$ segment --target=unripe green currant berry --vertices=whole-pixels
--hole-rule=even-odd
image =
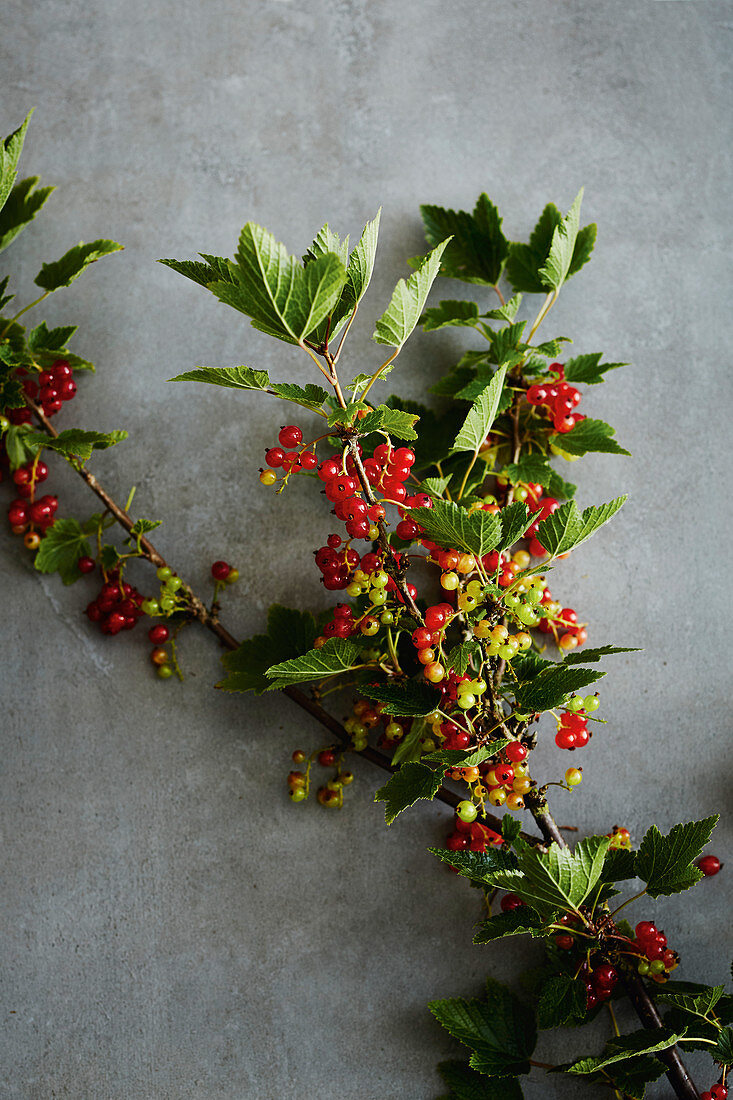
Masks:
[[[535,606],[539,605],[542,599],[542,590],[533,586],[526,592],[526,599],[529,604]]]
[[[476,698],[473,694],[466,692],[459,696],[457,701],[460,708],[466,710],[470,709],[476,705]]]
[[[384,625],[392,625],[394,622],[394,616],[393,612],[387,610],[382,612],[380,616],[380,622]]]
[[[154,599],[146,599],[141,603],[141,608],[145,614],[152,617],[160,614],[160,607],[158,601]]]
[[[521,600],[519,596],[515,594],[511,593],[504,597],[504,602],[507,607],[511,609],[515,609],[519,608],[521,604]]]
[[[506,645],[501,645],[503,646],[498,647],[498,655],[504,660],[510,660],[516,655],[516,650],[510,646]]]
[[[575,695],[570,698],[566,704],[566,709],[572,713],[576,713],[584,708],[584,699],[577,695]]]
[[[452,571],[450,571],[443,574],[440,579],[441,586],[447,591],[453,591],[458,588],[460,581],[458,574]]]
[[[535,608],[527,606],[522,606],[516,610],[517,617],[525,626],[534,626],[539,623],[541,616]]]
[[[600,700],[597,695],[589,695],[583,700],[584,708],[588,713],[596,711],[600,705]]]
[[[572,767],[566,770],[565,775],[565,780],[568,785],[572,787],[579,785],[582,780],[582,770],[578,768]]]
[[[165,679],[170,678],[173,674],[173,669],[170,665],[164,664],[157,667],[157,674],[160,678]]]
[[[163,582],[172,576],[172,569],[166,566],[160,567],[156,570],[156,575],[159,580]]]
[[[370,595],[371,602],[375,606],[382,606],[388,601],[388,594],[382,589],[373,589]]]
[[[229,585],[236,583],[239,579],[240,575],[239,571],[236,569],[231,569],[229,574],[226,579],[225,583]]]
[[[367,617],[362,622],[360,628],[361,633],[366,636],[372,636],[378,632],[379,624],[377,620],[371,617]]]
[[[402,726],[393,720],[386,725],[385,730],[386,736],[392,740],[396,740],[403,736],[404,731]]]
[[[10,422],[8,418],[4,416],[0,416],[0,432],[3,433],[7,432],[10,426]]]
[[[659,974],[663,973],[666,969],[664,963],[661,959],[657,959],[650,962],[649,966],[649,970],[651,974]]]
[[[476,820],[478,813],[478,809],[472,801],[466,800],[460,802],[456,810],[457,815],[462,822],[471,823]]]
[[[165,612],[169,612],[173,610],[175,606],[175,599],[171,596],[164,595],[160,597],[159,602],[160,609]]]
[[[295,803],[303,802],[307,798],[307,794],[305,788],[300,786],[291,789],[289,793],[290,800]]]
[[[641,960],[638,964],[637,971],[641,976],[645,976],[649,974],[650,970],[650,963],[646,960]]]
[[[381,569],[373,574],[370,579],[373,587],[383,588],[387,586],[389,578],[386,572]]]
[[[271,470],[264,470],[260,473],[259,478],[260,482],[264,485],[269,486],[273,485],[277,480],[276,474]]]
[[[167,589],[172,592],[176,592],[183,586],[183,582],[181,578],[177,576],[171,576],[164,581]]]

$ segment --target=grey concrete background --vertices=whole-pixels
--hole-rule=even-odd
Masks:
[[[583,755],[586,777],[579,793],[556,800],[559,819],[601,833],[620,820],[634,832],[723,809],[728,795],[730,467],[730,3],[471,2],[318,0],[307,2],[13,0],[5,5],[0,56],[3,134],[36,105],[22,168],[60,186],[45,215],[5,256],[24,301],[37,268],[79,239],[114,236],[127,246],[48,304],[37,319],[80,323],[77,347],[99,365],[58,423],[131,430],[131,441],[95,459],[92,468],[122,499],[135,483],[139,513],[165,520],[156,541],[183,575],[204,586],[209,562],[222,556],[238,564],[243,580],[228,600],[225,620],[241,637],[259,629],[270,601],[324,603],[308,554],[331,528],[303,485],[277,500],[257,483],[256,468],[284,413],[256,395],[233,398],[164,381],[189,365],[245,363],[306,382],[312,367],[153,260],[205,251],[231,254],[240,225],[253,217],[299,252],[324,220],[352,235],[384,204],[382,242],[373,286],[350,344],[353,373],[378,360],[368,335],[408,257],[422,250],[418,202],[468,207],[483,188],[499,203],[510,235],[526,233],[549,198],[566,207],[585,183],[584,219],[600,223],[595,262],[565,290],[546,331],[574,335],[576,348],[634,362],[586,397],[583,409],[612,422],[634,459],[595,456],[576,466],[583,504],[629,491],[630,503],[610,528],[570,560],[552,587],[591,621],[591,641],[644,646],[644,653],[609,661],[601,714],[610,722]],[[69,588],[35,574],[19,543],[3,530],[3,973],[2,1098],[221,1100],[282,1097],[431,1098],[441,1091],[433,1064],[457,1051],[425,1011],[429,997],[477,992],[483,974],[514,975],[521,949],[511,943],[480,951],[469,944],[478,904],[472,891],[442,871],[425,850],[446,832],[442,809],[417,809],[387,830],[371,794],[380,777],[362,763],[341,815],[288,804],[283,785],[293,747],[316,748],[321,733],[285,699],[228,698],[213,691],[219,656],[209,637],[193,633],[182,645],[187,682],[160,684],[151,673],[143,634],[105,640],[80,615],[92,584]],[[690,895],[662,901],[653,909],[683,957],[682,978],[724,980],[728,970],[728,871]],[[416,334],[393,377],[395,390],[416,397],[449,365],[462,342],[454,336]],[[83,485],[56,467],[48,485],[62,494],[61,515],[93,510]],[[602,1046],[606,1022],[592,1040],[570,1033],[562,1049],[543,1039],[537,1057],[564,1057]],[[532,1075],[526,1097],[590,1096],[595,1090]],[[724,856],[730,838],[722,829],[712,849]]]

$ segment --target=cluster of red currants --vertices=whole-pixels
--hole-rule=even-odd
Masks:
[[[451,851],[461,851],[486,852],[491,845],[500,846],[503,842],[501,835],[482,823],[478,820],[467,822],[456,813],[453,830],[446,840],[446,848]]]
[[[603,961],[591,965],[586,959],[582,965],[578,975],[585,985],[586,989],[586,1010],[590,1011],[599,1003],[609,1000],[619,979],[618,970],[610,963]],[[561,939],[561,935],[556,937],[556,942]],[[572,941],[572,935],[567,937]]]
[[[586,714],[581,712],[576,713],[566,712],[559,721],[555,741],[556,745],[562,749],[572,750],[586,746],[593,733],[587,729],[588,718]]]
[[[37,484],[46,480],[49,471],[46,463],[36,460],[19,467],[13,472],[12,477],[18,496],[8,507],[8,518],[13,534],[23,534],[26,547],[31,550],[37,550],[43,533],[55,522],[55,516],[58,506],[58,498],[48,493],[36,500],[35,493]]]
[[[88,604],[85,613],[91,622],[98,623],[103,634],[115,635],[124,630],[132,630],[144,613],[141,606],[145,597],[133,586],[123,581],[117,570],[109,573],[98,596]],[[85,562],[82,572],[92,572],[85,565],[92,559],[81,559],[80,563]]]
[[[383,443],[376,447],[371,458],[367,458],[363,463],[365,473],[372,487],[380,490],[388,502],[402,504],[406,507],[416,507],[421,505],[412,503],[404,484],[410,475],[416,459],[414,451],[407,447],[392,448],[389,443]],[[410,537],[400,533],[401,538]]]
[[[728,1089],[724,1083],[720,1082],[713,1085],[710,1090],[707,1090],[700,1094],[700,1100],[727,1100],[728,1094]]]
[[[657,929],[651,921],[641,921],[636,925],[634,946],[638,955],[642,956],[637,967],[639,974],[644,977],[648,977],[659,983],[665,982],[668,978],[669,972],[676,968],[679,963],[679,955],[674,951],[668,948],[666,935]]]
[[[315,452],[306,448],[295,450],[302,443],[303,437],[301,429],[295,425],[282,426],[278,436],[279,445],[266,449],[265,460],[271,470],[262,472],[261,481],[268,485],[274,484],[277,478],[272,471],[281,469],[285,475],[298,470],[310,471],[316,468],[317,460]]]
[[[47,417],[51,417],[60,410],[64,402],[71,400],[76,394],[77,388],[72,369],[66,360],[60,359],[55,361],[49,369],[43,370],[36,376],[32,376],[25,370],[17,371],[18,376],[22,381],[23,390],[28,398],[39,404]],[[8,410],[8,416],[12,424],[27,424],[32,422],[32,410],[25,406],[20,408]]]
[[[353,782],[354,776],[351,771],[342,771],[340,767],[340,757],[334,749],[329,748],[320,751],[316,757],[318,764],[326,768],[335,768],[336,775],[319,788],[316,795],[318,803],[327,808],[341,808],[343,801],[343,789]],[[289,798],[297,804],[307,799],[310,787],[310,761],[305,772],[296,769],[288,774]],[[307,762],[307,754],[299,749],[291,753],[294,764],[301,765]]]
[[[170,640],[170,629],[164,624],[155,624],[148,630],[148,637],[154,647],[150,655],[151,662],[155,666],[157,675],[162,679],[168,679],[173,675],[174,669],[168,652],[165,647],[165,643]]]
[[[549,588],[545,588],[539,608],[551,605],[554,613],[553,618],[545,617],[540,620],[538,628],[542,633],[551,634],[555,637],[558,647],[565,651],[576,648],[586,642],[588,636],[586,627],[578,624],[577,612],[572,608],[564,607],[553,600]]]
[[[573,411],[579,404],[582,398],[581,392],[564,380],[564,366],[558,362],[550,364],[550,370],[556,377],[555,381],[539,383],[530,386],[526,395],[528,403],[534,406],[542,406],[546,408],[552,421],[554,430],[562,435],[570,432],[577,423],[586,418],[581,414]]]

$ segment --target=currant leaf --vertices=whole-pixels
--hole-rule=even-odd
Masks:
[[[576,357],[569,360],[564,364],[564,379],[571,383],[582,383],[594,385],[604,382],[604,373],[630,364],[622,362],[601,363],[603,353],[593,353]]]
[[[203,366],[199,366],[172,378],[167,381],[185,381],[200,382],[224,387],[249,390],[267,391],[271,384],[268,372],[242,366],[215,368]]]
[[[530,905],[543,917],[550,916],[559,910],[566,911],[577,910],[599,880],[610,838],[596,836],[586,838],[577,844],[574,850],[563,848],[553,842],[544,853],[527,846],[517,853],[518,870],[497,872],[491,876],[492,884],[516,893],[526,904]]]
[[[270,690],[279,690],[300,683],[304,683],[331,677],[351,670],[360,665],[361,650],[359,646],[346,639],[332,637],[319,649],[311,649],[306,653],[292,659],[279,662],[267,670],[266,675],[270,681]]]
[[[491,380],[471,408],[453,444],[453,452],[471,452],[478,454],[495,419],[499,405],[507,369],[505,365],[498,368]]]
[[[26,463],[35,453],[35,449],[27,443],[27,437],[33,430],[27,425],[11,425],[2,437],[4,443],[11,471]]]
[[[599,1057],[586,1057],[562,1068],[564,1072],[577,1075],[586,1075],[594,1073],[616,1063],[636,1058],[640,1055],[651,1054],[666,1050],[677,1044],[686,1035],[685,1030],[679,1033],[671,1032],[667,1029],[639,1031],[615,1038],[607,1044],[606,1053]]]
[[[432,752],[424,757],[424,761],[439,763],[445,768],[468,767],[474,767],[493,756],[504,748],[508,743],[507,739],[499,739],[473,749],[461,750],[440,749]]]
[[[257,635],[247,640],[236,650],[226,654],[221,660],[228,674],[215,686],[226,691],[263,693],[270,689],[271,684],[266,675],[267,670],[277,663],[306,653],[312,649],[317,632],[316,620],[311,613],[292,609],[277,604],[268,609],[267,634]]]
[[[444,999],[431,1002],[428,1007],[441,1025],[456,1039],[472,1050],[470,1065],[481,1073],[491,1077],[511,1077],[529,1072],[529,1058],[536,1044],[537,1036],[534,1013],[503,985],[488,979],[486,1001],[475,999]]]
[[[87,244],[81,242],[69,250],[58,260],[51,263],[43,264],[34,281],[36,285],[49,292],[70,286],[91,264],[108,255],[123,250],[123,246],[113,240],[99,239]]]
[[[439,270],[441,257],[448,243],[444,240],[429,252],[415,272],[406,280],[400,279],[395,287],[388,307],[377,321],[372,338],[375,342],[391,346],[400,350],[416,326],[423,311],[427,297]]]
[[[635,866],[635,873],[646,885],[647,894],[653,898],[685,891],[705,876],[693,863],[708,842],[720,815],[712,815],[703,819],[675,825],[667,835],[662,835],[656,826],[652,825],[644,836],[638,850]]]
[[[535,938],[544,938],[547,934],[544,921],[527,906],[521,906],[507,912],[501,912],[481,922],[478,926],[473,938],[473,944],[482,945],[510,936],[528,934]]]
[[[510,548],[524,533],[535,518],[524,503],[517,501],[502,509],[500,514],[502,527],[501,539],[495,548],[501,551]]]
[[[518,462],[507,465],[502,472],[511,480],[512,484],[525,483],[541,484],[553,497],[572,498],[575,494],[577,487],[573,484],[565,481],[549,463],[544,457],[538,454],[522,455]]]
[[[76,429],[68,429],[63,431],[56,437],[52,437],[43,432],[33,431],[28,432],[25,437],[25,442],[28,447],[35,452],[43,448],[53,450],[68,457],[75,457],[85,462],[90,458],[94,450],[104,450],[125,440],[128,436],[127,430],[116,430],[106,433]]]
[[[580,210],[583,196],[582,187],[568,213],[555,228],[547,258],[544,264],[538,271],[539,278],[545,287],[556,290],[560,289],[569,273],[579,229]]]
[[[0,140],[0,209],[4,206],[14,186],[17,175],[17,167],[22,150],[25,136],[32,112],[31,110],[26,117],[20,127],[3,140]]]
[[[439,1063],[437,1068],[444,1082],[451,1089],[450,1096],[445,1100],[522,1100],[523,1094],[517,1078],[488,1079],[458,1059]]]
[[[401,717],[421,717],[433,713],[440,705],[440,695],[432,686],[423,681],[408,681],[402,685],[391,683],[364,685],[363,690],[366,696],[381,703],[382,712],[389,715]]]
[[[425,332],[453,326],[468,327],[476,327],[479,316],[479,309],[477,304],[471,301],[461,300],[441,300],[438,306],[426,310],[419,320]]]
[[[0,253],[6,248],[35,217],[55,189],[51,186],[36,189],[40,177],[34,176],[15,184],[0,212]]]
[[[496,547],[501,538],[502,526],[500,516],[482,511],[471,513],[454,502],[436,501],[433,508],[417,508],[409,510],[409,515],[422,527],[425,538],[442,546],[470,552],[483,557]]]
[[[711,1013],[725,992],[724,985],[704,987],[702,992],[696,993],[684,992],[674,988],[669,988],[669,982],[664,988],[659,990],[656,995],[657,999],[673,1006],[692,1015],[704,1018]]]
[[[42,573],[59,573],[65,586],[74,583],[80,576],[77,566],[80,557],[90,555],[89,543],[80,524],[75,518],[59,518],[44,534],[34,561],[35,568]]]
[[[416,414],[390,408],[385,405],[380,405],[366,414],[356,425],[360,433],[365,435],[378,430],[405,441],[411,441],[418,439],[418,434],[414,429],[414,425],[420,417]]]
[[[604,676],[604,672],[584,668],[566,667],[564,663],[551,663],[541,668],[532,678],[518,684],[515,688],[515,696],[518,710],[525,714],[547,711],[563,703],[569,694],[591,684]]]
[[[611,426],[601,420],[586,418],[576,423],[569,433],[551,435],[550,442],[562,451],[569,454],[581,456],[587,453],[613,453],[629,456],[630,452],[623,448],[614,437],[616,431]]]
[[[419,800],[425,799],[432,800],[442,784],[442,773],[418,762],[407,762],[401,766],[388,782],[375,793],[375,801],[385,802],[385,820],[389,826],[399,814]]]
[[[546,293],[548,288],[540,275],[540,270],[545,266],[552,244],[555,230],[563,221],[562,214],[552,202],[545,207],[532,233],[528,244],[513,242],[509,248],[509,254],[506,265],[506,275],[514,290],[530,293]],[[590,257],[595,239],[596,226],[592,224],[585,227],[578,232],[567,277],[576,273]]]
[[[427,242],[434,246],[447,237],[452,238],[441,263],[441,275],[471,283],[485,285],[495,285],[500,277],[509,246],[501,228],[502,223],[497,208],[483,192],[479,197],[473,212],[455,211],[432,205],[420,205]]]
[[[537,539],[553,558],[577,548],[593,534],[608,522],[624,504],[628,497],[624,495],[598,507],[590,506],[581,513],[575,501],[566,501],[551,515],[540,522],[537,532]]]
[[[455,869],[459,874],[475,882],[491,885],[493,881],[493,877],[496,873],[516,869],[517,861],[513,853],[503,849],[489,848],[486,852],[460,851],[453,851],[444,848],[430,847],[429,851],[443,862]],[[533,923],[535,916],[529,912],[524,914],[529,916],[529,924]]]
[[[613,655],[618,653],[635,652],[643,651],[637,647],[618,647],[611,645],[601,647],[584,649],[582,652],[574,651],[564,656],[563,665],[575,665],[588,662],[593,663],[600,661],[604,656]]]
[[[557,974],[549,978],[541,987],[537,1004],[537,1027],[542,1030],[563,1026],[585,1018],[586,1014],[586,1000],[587,996],[585,984],[579,979],[567,974]]]

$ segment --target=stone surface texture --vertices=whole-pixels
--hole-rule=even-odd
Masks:
[[[644,647],[611,663],[601,688],[606,725],[583,755],[586,776],[579,792],[556,797],[558,820],[603,833],[619,820],[634,833],[724,809],[729,801],[729,705],[730,383],[730,3],[416,0],[268,0],[9,0],[3,12],[1,132],[7,133],[36,105],[21,168],[59,186],[44,215],[2,258],[24,303],[39,265],[80,240],[109,235],[126,245],[38,311],[37,320],[80,324],[76,346],[99,365],[58,423],[130,431],[130,441],[93,459],[93,469],[121,500],[135,484],[138,513],[165,521],[155,540],[181,574],[203,588],[212,559],[237,563],[243,580],[227,598],[226,621],[240,637],[258,631],[270,602],[325,604],[309,554],[330,530],[327,514],[302,484],[277,499],[256,482],[261,456],[286,414],[267,399],[165,382],[194,364],[248,364],[303,383],[314,378],[311,363],[154,261],[204,251],[231,255],[242,223],[256,219],[299,253],[324,221],[352,235],[383,205],[379,264],[346,360],[353,374],[379,361],[369,336],[407,257],[423,251],[418,202],[469,207],[483,189],[499,204],[510,236],[526,235],[547,200],[565,207],[585,184],[584,219],[600,223],[595,260],[562,294],[546,332],[573,335],[576,349],[634,363],[585,397],[584,411],[612,422],[634,457],[593,456],[575,466],[583,505],[629,492],[629,504],[612,524],[559,570],[552,588],[591,622],[591,640]],[[183,639],[184,684],[161,683],[152,675],[142,630],[112,641],[91,630],[82,614],[92,583],[68,588],[36,572],[7,527],[0,532],[4,624],[2,670],[2,1097],[8,1100],[270,1100],[275,1097],[428,1099],[442,1092],[434,1063],[459,1052],[424,1007],[431,997],[478,993],[483,975],[511,978],[524,947],[473,948],[469,936],[480,911],[474,891],[445,873],[425,849],[446,835],[446,810],[418,808],[387,829],[371,796],[382,777],[364,762],[341,815],[289,805],[283,785],[293,747],[317,748],[322,734],[285,698],[229,697],[212,689],[220,669],[218,647],[200,630]],[[652,908],[683,958],[682,978],[724,981],[728,971],[729,873]],[[460,334],[415,335],[392,377],[394,390],[417,399],[467,345]],[[61,492],[60,515],[91,512],[94,504],[81,482],[55,463],[48,486]],[[542,1037],[538,1059],[599,1050],[610,1025],[601,1018],[593,1036]],[[591,1097],[596,1090],[538,1074],[526,1083],[527,1098]],[[730,837],[724,821],[712,850],[724,856]],[[557,752],[546,749],[547,775],[558,770]],[[437,294],[456,297],[465,288],[446,282]]]

